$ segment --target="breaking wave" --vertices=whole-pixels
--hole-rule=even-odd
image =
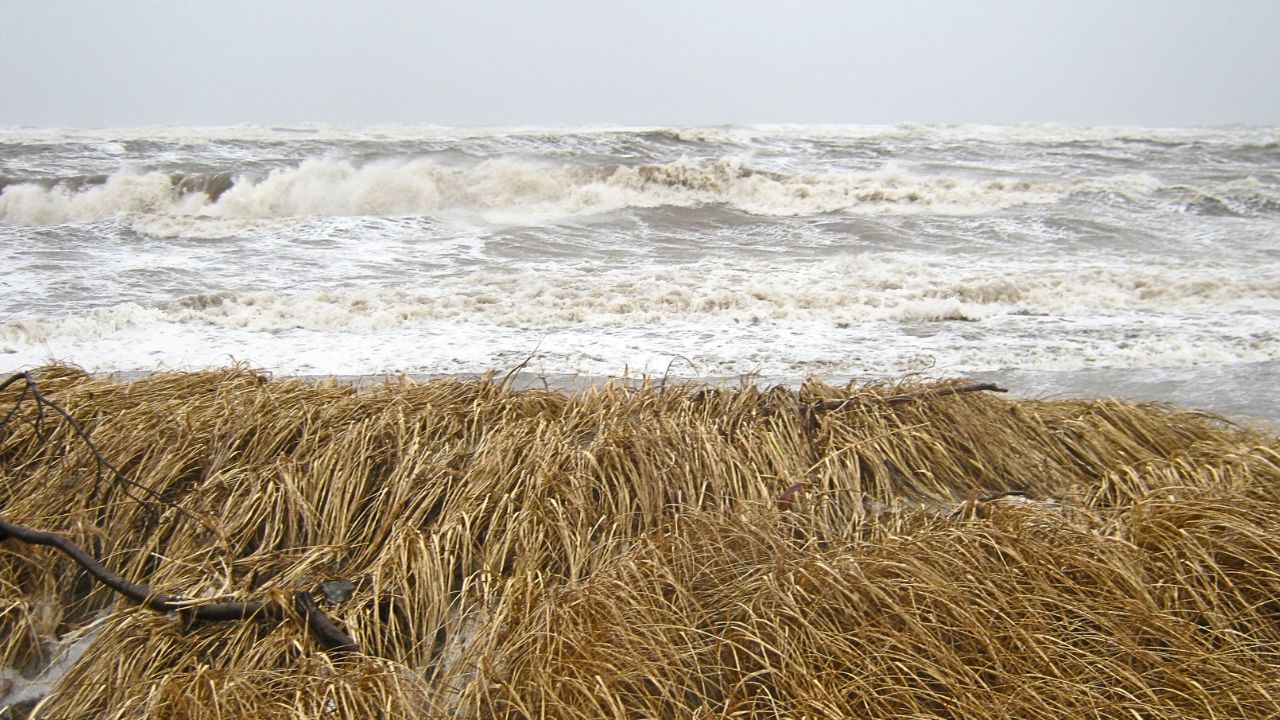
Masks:
[[[497,221],[546,220],[637,207],[721,205],[757,216],[790,216],[832,212],[928,212],[971,214],[1022,204],[1052,202],[1070,188],[1054,182],[1027,180],[988,180],[943,176],[921,176],[890,165],[876,171],[791,174],[754,169],[743,157],[728,157],[715,160],[682,160],[656,164],[583,166],[503,158],[460,168],[429,159],[386,159],[361,164],[339,159],[314,159],[261,176],[217,174],[120,173],[111,175],[44,179],[0,179],[0,220],[8,224],[41,225],[104,220],[124,214],[162,214],[252,218],[375,215],[426,215],[451,212],[474,213]]]
[[[1176,185],[1165,188],[1162,194],[1170,199],[1183,212],[1212,216],[1247,217],[1262,214],[1280,214],[1280,198],[1268,192],[1267,188],[1252,177],[1220,184],[1212,188],[1202,188],[1183,185]]]
[[[108,369],[217,364],[229,353],[286,372],[473,372],[524,359],[536,346],[551,354],[545,371],[609,373],[685,356],[700,372],[893,372],[926,356],[946,368],[1182,367],[1280,361],[1280,279],[1276,240],[1280,206],[1274,128],[1207,130],[892,127],[783,127],[587,130],[583,131],[325,128],[6,133],[0,191],[0,233],[7,241],[7,313],[0,320],[0,360],[15,368],[60,358]]]
[[[364,163],[328,158],[311,160],[259,176],[228,173],[125,173],[32,179],[0,177],[0,222],[12,225],[45,225],[106,220],[124,215],[243,219],[354,216],[420,216],[457,213],[499,222],[539,222],[631,208],[721,206],[755,216],[782,217],[829,213],[918,213],[975,215],[1020,205],[1052,203],[1073,194],[1109,194],[1130,197],[1157,197],[1188,213],[1244,215],[1280,212],[1280,198],[1250,178],[1209,188],[1164,184],[1147,174],[1071,180],[984,178],[917,174],[891,164],[870,172],[786,173],[753,168],[743,157],[630,165],[570,165],[509,158],[493,159],[469,166],[456,166],[430,159],[385,159]]]

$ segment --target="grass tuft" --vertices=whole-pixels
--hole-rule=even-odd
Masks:
[[[275,718],[370,717],[1009,717],[1273,717],[1280,713],[1280,440],[1196,413],[1124,402],[1009,400],[984,391],[930,396],[925,385],[776,388],[608,384],[573,393],[515,389],[497,380],[396,381],[366,389],[267,377],[243,368],[153,376],[127,383],[54,366],[34,373],[45,396],[70,412],[135,488],[108,477],[68,426],[24,403],[0,434],[0,515],[10,522],[64,534],[118,573],[163,593],[221,600],[267,600],[309,590],[364,652],[327,655],[292,620],[197,625],[124,604],[52,549],[0,544],[0,655],[9,677],[51,666],[57,641],[91,640],[35,710],[40,717]],[[327,604],[318,588],[329,579],[352,583],[351,598]],[[20,398],[13,386],[0,394],[4,413]]]

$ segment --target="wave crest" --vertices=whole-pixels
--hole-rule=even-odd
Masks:
[[[455,166],[429,159],[387,159],[360,164],[333,158],[314,159],[261,176],[214,174],[121,173],[89,179],[6,179],[0,190],[0,220],[9,224],[35,225],[99,221],[125,214],[157,214],[252,218],[376,215],[427,215],[453,212],[477,214],[496,221],[539,221],[639,207],[721,205],[752,215],[791,216],[831,212],[907,212],[978,213],[1019,204],[1053,202],[1065,190],[1060,184],[1040,181],[979,180],[961,177],[917,175],[891,165],[874,172],[784,173],[752,168],[744,158],[732,157],[634,165],[585,166],[508,158],[490,160],[469,166]]]

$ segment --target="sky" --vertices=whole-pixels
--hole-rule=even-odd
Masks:
[[[1280,2],[1273,0],[681,0],[508,1],[314,0],[89,1],[1,0],[0,126],[124,127],[169,124],[428,124],[470,126],[555,125],[704,125],[775,123],[1036,123],[1169,126],[1235,124],[1280,125]]]

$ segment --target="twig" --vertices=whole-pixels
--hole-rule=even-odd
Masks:
[[[69,424],[75,434],[91,452],[97,464],[95,488],[90,499],[96,499],[102,471],[105,467],[113,479],[124,487],[123,491],[126,496],[143,506],[158,523],[160,515],[142,499],[129,492],[128,488],[134,488],[151,497],[153,501],[171,508],[202,525],[216,535],[221,536],[217,529],[204,518],[198,516],[168,500],[159,493],[126,477],[123,473],[104,457],[82,426],[61,406],[46,397],[28,372],[22,372],[12,375],[0,384],[0,392],[20,380],[24,382],[24,388],[14,405],[0,423],[1,430],[16,414],[29,395],[36,402],[38,422],[42,421],[45,408],[53,410]]]
[[[0,425],[6,424],[16,413],[29,394],[36,400],[38,418],[42,418],[45,407],[51,408],[68,422],[74,432],[86,445],[97,462],[99,469],[106,468],[117,481],[127,486],[136,488],[149,495],[158,501],[172,506],[158,493],[125,477],[117,468],[104,457],[77,421],[63,408],[45,397],[32,377],[26,371],[13,375],[0,384],[1,392],[17,381],[22,379],[25,384],[22,394]],[[125,494],[141,504],[145,502],[129,494],[126,489]]]
[[[197,600],[180,596],[154,593],[148,586],[128,581],[105,567],[96,559],[65,536],[51,532],[41,531],[10,523],[0,517],[0,541],[12,539],[29,544],[53,547],[72,559],[99,582],[132,601],[160,613],[176,612],[186,617],[189,621],[212,622],[255,619],[264,620],[278,620],[285,615],[281,606],[258,602],[228,602],[197,604]],[[296,592],[293,597],[294,607],[311,630],[318,643],[327,651],[336,652],[359,651],[356,642],[316,605],[305,592]]]
[[[235,620],[279,620],[288,613],[280,605],[257,602],[226,602],[201,604],[195,599],[153,592],[148,586],[128,581],[110,570],[67,537],[10,523],[0,516],[0,542],[11,539],[34,545],[53,547],[72,559],[100,583],[138,604],[160,613],[176,612],[193,622],[217,622]],[[37,433],[47,407],[66,420],[78,438],[85,443],[98,464],[98,478],[104,467],[115,480],[125,486],[124,493],[141,504],[158,519],[154,509],[127,491],[129,487],[137,488],[157,501],[195,520],[221,537],[221,532],[206,520],[174,504],[155,491],[125,477],[98,449],[82,426],[63,408],[45,397],[29,373],[24,372],[13,375],[0,383],[0,392],[20,381],[24,383],[21,393],[13,406],[0,422],[1,430],[16,416],[23,403],[29,398],[35,400],[37,411]],[[318,643],[331,652],[358,651],[358,644],[319,608],[305,591],[293,595],[293,607],[312,632]]]
[[[971,383],[960,385],[954,385],[938,388],[930,388],[893,395],[878,397],[859,396],[848,398],[817,401],[807,406],[815,410],[837,410],[842,409],[856,402],[869,401],[893,404],[924,398],[934,398],[960,394],[985,391],[1002,393],[1008,390],[993,383]]]
[[[298,591],[293,594],[294,609],[301,616],[316,639],[326,650],[333,653],[359,652],[359,647],[355,640],[338,626],[330,617],[319,608],[310,594],[304,591]]]

